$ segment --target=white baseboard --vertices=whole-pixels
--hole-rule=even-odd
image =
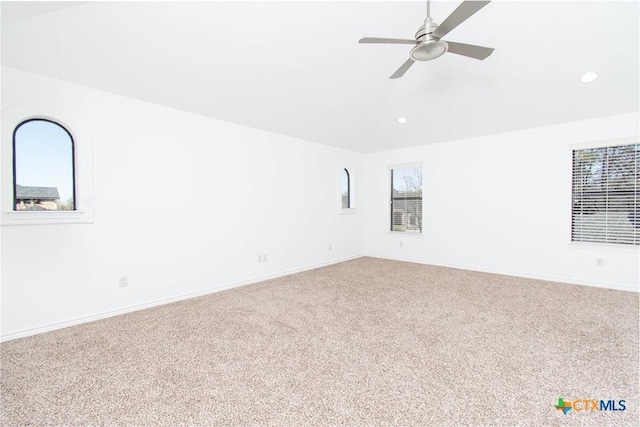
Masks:
[[[611,289],[635,292],[640,292],[638,287],[587,281],[557,276],[539,275],[507,270],[480,268],[475,266],[461,265],[442,263],[426,260],[419,260],[400,257],[394,257],[370,253],[363,255],[369,257],[393,260],[437,266],[465,270],[504,275],[556,282],[579,285]]]
[[[555,276],[539,275],[506,270],[481,268],[474,266],[448,264],[425,260],[421,260],[368,253],[369,254],[361,254],[310,265],[244,280],[215,286],[197,291],[181,294],[144,303],[107,311],[32,328],[22,330],[0,336],[0,342],[8,341],[64,328],[93,321],[107,318],[139,310],[206,295],[217,292],[289,275],[310,270],[359,258],[363,256],[408,262],[481,272],[519,277],[588,286],[635,292],[639,292],[639,289],[634,287],[600,283]]]
[[[144,303],[98,313],[92,315],[75,318],[60,322],[53,323],[33,328],[25,329],[0,336],[0,342],[8,341],[64,328],[93,321],[107,318],[135,311],[206,295],[217,292],[247,285],[289,275],[319,268],[363,257],[363,253],[353,256],[332,260],[327,262],[314,264],[249,279],[215,286],[197,291],[181,294]]]

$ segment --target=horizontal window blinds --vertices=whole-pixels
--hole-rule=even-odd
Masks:
[[[633,144],[605,147],[573,150],[572,218],[572,241],[611,244],[640,245],[640,209],[639,205],[640,177],[639,173],[640,155],[640,144]]]

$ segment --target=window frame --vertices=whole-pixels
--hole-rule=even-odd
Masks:
[[[0,193],[0,225],[5,226],[19,226],[57,224],[94,224],[95,211],[93,150],[90,134],[76,113],[58,105],[36,102],[15,104],[8,106],[2,110],[0,133],[1,174]],[[15,192],[14,179],[14,132],[21,123],[34,119],[45,120],[53,122],[59,125],[72,135],[74,146],[74,210],[28,211],[16,211],[14,204]]]
[[[351,173],[348,167],[341,167],[337,175],[338,195],[338,200],[337,211],[338,215],[346,215],[358,213],[354,202],[355,200],[353,192],[353,178]],[[345,171],[347,175],[348,189],[348,203],[349,207],[345,208],[342,205],[342,192],[343,188],[342,183],[343,174]]]
[[[634,244],[610,242],[588,241],[574,240],[574,186],[575,182],[574,171],[574,151],[593,149],[605,149],[611,147],[615,147],[640,144],[640,136],[631,136],[604,140],[586,141],[568,144],[569,181],[568,198],[569,202],[568,207],[568,243],[570,247],[580,249],[589,249],[628,252],[640,252],[640,241]]]
[[[421,162],[412,162],[414,163],[409,163],[389,165],[387,168],[389,173],[389,187],[390,191],[389,196],[389,215],[388,232],[391,233],[398,233],[402,235],[413,236],[424,236],[424,222],[423,224],[424,212],[423,205],[424,193],[423,184],[424,186],[423,163]],[[401,199],[406,201],[410,200],[419,201],[420,207],[420,222],[419,231],[399,230],[394,230],[394,200],[399,200]],[[421,179],[420,186],[421,196],[417,196],[397,198],[394,197],[394,171],[400,169],[421,169]]]
[[[19,129],[24,125],[31,122],[40,121],[50,123],[59,127],[68,135],[71,143],[71,162],[73,207],[70,211],[78,211],[78,206],[76,196],[76,177],[75,144],[73,136],[67,128],[61,124],[51,119],[43,118],[30,118],[23,121],[16,126],[13,131],[12,144],[12,163],[13,185],[13,211],[17,212],[18,201],[17,192],[17,185],[16,139],[16,135]]]
[[[350,174],[347,168],[343,168],[340,174],[341,180],[340,179],[341,186],[340,190],[341,204],[341,208],[344,209],[351,209],[351,179]],[[343,194],[342,181],[343,173],[346,174],[347,186],[346,190],[347,198],[347,206],[345,207],[343,203]]]

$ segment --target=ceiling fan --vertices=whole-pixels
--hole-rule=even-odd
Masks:
[[[427,16],[415,35],[415,40],[407,39],[375,38],[366,37],[359,40],[360,44],[411,44],[416,45],[410,50],[409,58],[400,68],[391,75],[389,79],[396,79],[403,76],[415,61],[427,61],[435,59],[447,52],[482,60],[491,55],[494,49],[486,47],[441,40],[444,36],[489,3],[491,1],[464,1],[439,25],[430,17],[430,0],[427,0]]]

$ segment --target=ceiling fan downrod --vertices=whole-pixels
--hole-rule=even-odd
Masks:
[[[433,31],[437,28],[438,24],[431,18],[430,13],[430,0],[427,0],[426,3],[427,14],[423,24],[420,26],[415,35],[415,39],[420,42],[427,41],[434,39],[431,35]]]

